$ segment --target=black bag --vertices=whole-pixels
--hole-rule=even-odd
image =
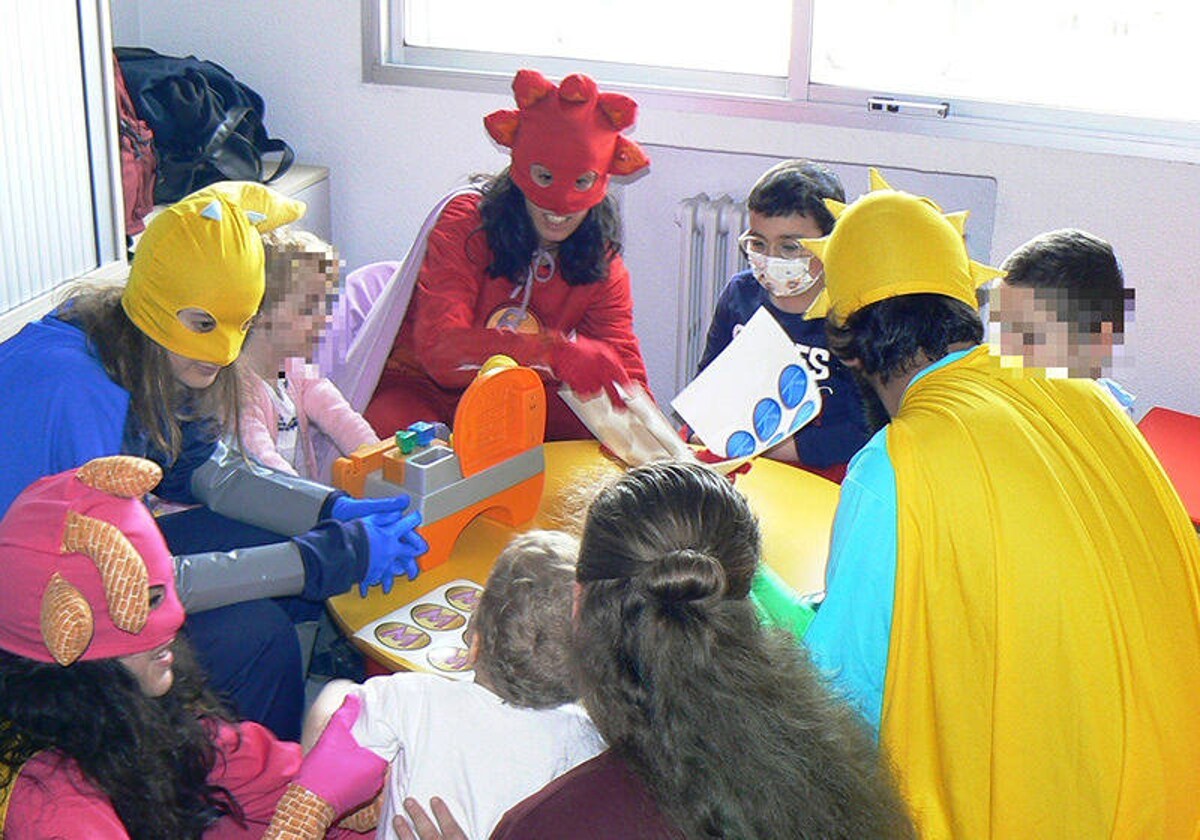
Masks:
[[[219,65],[190,56],[182,58],[163,55],[147,48],[117,47],[116,54],[130,94],[139,115],[151,126],[158,155],[158,169],[154,197],[157,203],[171,203],[204,186],[220,180],[244,180],[268,183],[283,175],[294,162],[294,152],[284,140],[270,138],[263,124],[265,106],[262,97]],[[282,159],[268,177],[264,171],[263,155],[279,152]]]

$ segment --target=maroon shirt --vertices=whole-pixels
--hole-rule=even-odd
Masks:
[[[660,811],[644,782],[610,749],[577,766],[509,810],[491,835],[491,840],[561,840],[568,837],[574,840],[683,840],[684,836]]]

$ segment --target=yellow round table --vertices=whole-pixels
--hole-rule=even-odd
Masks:
[[[462,578],[484,585],[495,559],[516,531],[538,528],[562,528],[568,530],[577,523],[586,489],[607,475],[618,475],[624,468],[602,454],[596,441],[551,442],[544,445],[546,482],[541,504],[535,519],[515,529],[482,517],[471,523],[460,535],[447,562],[422,573],[416,581],[399,578],[387,595],[374,586],[363,599],[356,588],[327,602],[333,619],[362,651],[388,669],[408,669],[412,662],[356,638],[354,634],[376,620],[451,581]],[[758,517],[763,537],[764,561],[799,593],[822,590],[831,525],[838,498],[838,485],[819,476],[782,463],[762,458],[755,460],[749,473],[737,476],[735,486],[743,492]]]

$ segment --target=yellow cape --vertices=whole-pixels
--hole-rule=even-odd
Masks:
[[[1088,380],[1050,380],[1031,371],[1002,369],[984,347],[912,384],[886,436],[896,474],[899,518],[895,607],[885,686],[881,732],[925,838],[1106,838],[1193,837],[1200,822],[1200,555],[1195,531],[1157,461],[1129,420]]]

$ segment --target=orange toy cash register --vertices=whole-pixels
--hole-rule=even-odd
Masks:
[[[481,515],[514,527],[535,517],[543,492],[545,463],[542,449],[546,417],[546,392],[538,374],[507,357],[495,356],[486,363],[461,398],[455,414],[452,444],[432,439],[430,424],[419,424],[397,433],[396,439],[361,448],[349,457],[339,458],[333,465],[333,485],[356,497],[385,497],[407,492],[423,517],[419,531],[431,548],[418,560],[423,571],[445,562],[459,536],[471,521]]]

